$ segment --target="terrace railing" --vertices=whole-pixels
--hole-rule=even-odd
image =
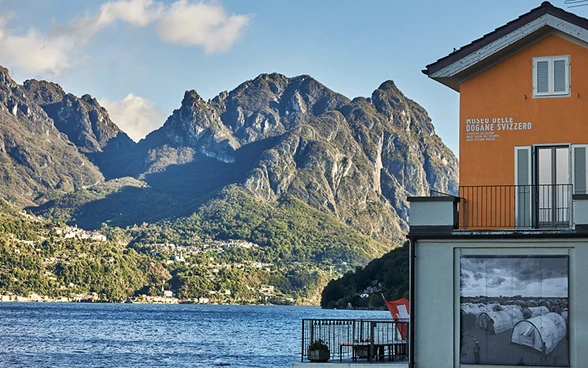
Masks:
[[[322,340],[329,346],[330,358],[338,361],[347,360],[368,359],[366,361],[408,359],[407,339],[403,339],[400,330],[408,332],[408,322],[396,322],[392,319],[302,319],[302,328],[301,363],[308,359],[308,347],[313,341]]]
[[[572,200],[573,186],[569,184],[555,184],[553,185],[505,185],[483,186],[462,186],[459,190],[460,201],[459,206],[459,229],[555,229],[570,228],[572,224]]]

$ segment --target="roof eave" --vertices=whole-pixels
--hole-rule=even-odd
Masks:
[[[552,27],[588,43],[588,19],[579,17],[562,9],[556,7],[545,1],[538,7],[476,40],[454,52],[426,66],[424,73],[433,79],[437,77],[451,77],[455,74],[474,66],[471,61],[476,61],[474,56],[484,49],[489,49],[494,53],[499,52],[504,47],[508,47],[544,27]],[[442,72],[450,69],[454,67],[453,73]],[[470,63],[460,63],[465,59],[470,59]],[[485,56],[493,56],[491,52]],[[487,47],[494,45],[494,49]],[[483,57],[477,61],[483,61]],[[463,65],[461,70],[459,64]]]
[[[460,92],[460,87],[461,81],[456,78],[440,77],[430,77],[434,80],[452,89],[457,92]]]

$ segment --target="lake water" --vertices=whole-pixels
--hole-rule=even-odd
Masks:
[[[315,307],[180,305],[116,304],[0,303],[0,367],[205,367],[289,367],[293,361],[300,361],[301,339],[301,318],[390,318],[389,313],[384,311],[323,310]]]

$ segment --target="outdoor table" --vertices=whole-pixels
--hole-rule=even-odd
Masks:
[[[388,348],[388,360],[391,361],[397,356],[402,357],[406,357],[407,353],[407,345],[406,341],[393,341],[395,342],[379,343],[373,343],[373,357],[368,353],[367,359],[371,362],[374,357],[378,360],[382,361],[386,357],[385,353],[385,349]],[[353,342],[349,343],[339,343],[339,353],[340,363],[342,360],[342,353],[343,347],[352,347],[352,360],[356,362],[358,358],[357,353],[358,348],[365,347],[369,349],[372,344],[371,342]]]

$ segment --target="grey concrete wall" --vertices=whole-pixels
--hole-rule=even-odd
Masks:
[[[409,222],[410,226],[453,226],[454,204],[452,201],[433,201],[429,202],[410,202],[410,211]]]
[[[440,244],[425,242],[417,242],[415,253],[416,258],[415,265],[415,315],[413,319],[415,323],[415,357],[416,367],[421,368],[429,367],[433,368],[452,367],[454,345],[454,314],[453,310],[454,304],[454,276],[452,270],[453,258],[453,246],[449,244]]]
[[[495,368],[496,366],[459,364],[460,314],[459,306],[460,288],[459,271],[461,254],[468,255],[569,255],[569,330],[570,366],[576,368],[584,368],[588,359],[588,351],[585,347],[588,340],[588,330],[583,326],[588,326],[588,243],[588,239],[567,239],[506,240],[465,240],[441,241],[421,240],[416,243],[415,286],[415,314],[413,318],[415,325],[415,356],[416,368],[452,368],[456,367]]]
[[[577,224],[588,224],[588,199],[577,199],[573,201],[575,202],[573,207],[574,211],[574,223]]]

